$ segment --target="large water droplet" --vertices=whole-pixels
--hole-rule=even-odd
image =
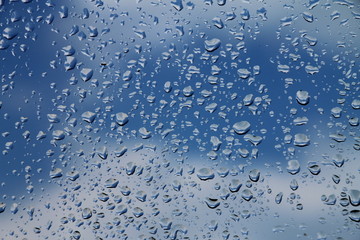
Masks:
[[[289,173],[293,175],[298,173],[300,170],[300,162],[299,164],[298,160],[289,160],[288,163],[287,169]]]
[[[247,133],[249,131],[250,127],[251,126],[249,122],[245,121],[240,121],[242,122],[237,122],[233,125],[233,129],[236,133],[240,135],[243,134]]]
[[[296,134],[294,140],[294,144],[295,146],[304,147],[309,145],[310,144],[310,140],[308,136],[304,134],[298,133],[300,134]]]
[[[219,48],[221,44],[221,43],[220,39],[214,38],[210,40],[205,40],[205,48],[208,52],[212,52]]]
[[[204,181],[213,179],[215,176],[214,172],[209,168],[202,168],[197,171],[197,175],[199,179]]]
[[[310,99],[309,93],[307,91],[299,90],[301,91],[297,91],[296,96],[296,100],[297,100],[299,104],[303,105],[307,105],[309,103]]]

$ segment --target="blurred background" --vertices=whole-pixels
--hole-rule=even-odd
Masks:
[[[360,204],[359,123],[359,39],[360,3],[355,0],[265,1],[231,0],[161,1],[106,0],[72,1],[0,0],[0,59],[1,86],[0,109],[1,118],[0,219],[0,239],[296,239],[359,239]]]

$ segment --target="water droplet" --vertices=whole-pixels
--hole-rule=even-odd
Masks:
[[[306,21],[310,23],[313,22],[313,18],[314,20],[313,14],[312,14],[309,12],[303,12],[303,17]]]
[[[260,171],[258,169],[254,169],[249,172],[249,177],[251,181],[256,182],[260,179]]]
[[[353,108],[354,109],[360,109],[360,100],[358,99],[354,99],[351,104],[351,105]]]
[[[334,118],[339,118],[341,117],[342,109],[339,107],[335,107],[331,109],[331,113]]]
[[[106,180],[105,183],[105,187],[108,188],[116,188],[119,182],[117,179],[113,178],[110,178]]]
[[[231,192],[238,192],[242,185],[240,181],[241,180],[236,179],[232,179],[230,182],[229,189]]]
[[[305,67],[305,71],[309,74],[312,75],[319,72],[319,68],[315,66],[308,65]],[[312,39],[310,39],[310,45],[315,45],[317,41],[316,39],[316,41]]]
[[[334,175],[333,174],[332,179],[336,185],[337,184],[340,182],[340,177],[337,175]]]
[[[120,206],[119,204],[116,208],[116,213],[120,215],[125,214],[127,211],[127,209],[126,205],[122,204]]]
[[[244,200],[249,201],[253,198],[253,196],[252,192],[248,189],[244,189],[242,192],[242,195],[241,195]]]
[[[242,122],[238,122],[233,125],[233,128],[236,133],[240,135],[243,134],[247,133],[250,129],[250,123],[247,121],[240,121]]]
[[[88,219],[92,217],[92,210],[89,208],[84,208],[82,212],[82,218],[84,219]]]
[[[183,3],[182,1],[184,0],[174,0],[172,1],[171,2],[172,6],[178,11],[181,11],[183,8]]]
[[[281,192],[277,194],[275,198],[275,202],[276,204],[280,204],[282,202],[283,194],[282,192]]]
[[[298,92],[297,90],[296,96],[296,100],[297,100],[299,104],[303,105],[307,105],[309,103],[310,99],[309,93],[306,91],[299,90]]]
[[[13,28],[7,27],[3,30],[3,37],[9,40],[10,40],[16,37],[18,34],[17,30]]]
[[[65,56],[70,56],[74,55],[75,52],[75,48],[73,46],[69,45],[68,45],[64,47],[63,46],[62,50]]]
[[[321,169],[319,165],[314,162],[309,162],[308,165],[308,170],[309,170],[311,174],[316,175],[318,175],[321,171]]]
[[[50,175],[49,173],[50,178],[58,178],[63,176],[62,171],[62,169],[58,168],[53,169],[55,170],[50,171]]]
[[[206,205],[211,209],[215,209],[216,208],[220,205],[220,201],[218,199],[214,198],[207,197],[205,200]]]
[[[355,189],[351,189],[349,192],[349,197],[350,203],[354,206],[359,206],[360,204],[360,191]]]
[[[93,75],[93,70],[89,68],[83,68],[80,72],[81,79],[86,82],[87,81],[91,79]]]
[[[260,136],[256,136],[251,134],[247,134],[244,136],[244,140],[246,141],[250,141],[249,142],[256,146],[260,144],[262,142],[263,138]]]
[[[191,86],[188,86],[183,89],[183,93],[185,97],[189,97],[193,95],[194,91]]]
[[[90,112],[91,111],[87,111],[85,112],[81,115],[83,120],[84,121],[90,123],[91,123],[95,120],[96,116],[96,113]]]
[[[161,219],[160,219],[159,223],[163,230],[170,230],[171,228],[172,223],[171,219],[167,218],[163,218]]]
[[[240,78],[245,79],[246,79],[250,76],[251,72],[246,69],[242,68],[241,68],[237,70],[237,72]]]
[[[123,126],[128,123],[129,119],[128,115],[126,113],[120,112],[121,113],[117,113],[116,116],[116,122],[121,126]]]
[[[224,24],[221,19],[222,18],[216,17],[212,19],[212,21],[215,27],[219,28],[217,29],[222,29],[224,26]]]
[[[304,147],[309,145],[310,144],[310,140],[308,136],[304,134],[298,133],[300,134],[296,134],[294,140],[294,144],[295,146]]]
[[[0,202],[0,213],[4,212],[6,208],[6,204],[2,202]]]
[[[297,179],[292,179],[290,183],[290,186],[291,190],[296,191],[297,190],[299,186],[297,181],[295,180]]]
[[[289,173],[293,175],[298,173],[300,170],[300,162],[299,164],[298,160],[290,160],[288,161],[288,165],[287,169]]]
[[[114,153],[116,157],[120,157],[124,155],[127,151],[127,147],[123,146],[119,147],[114,151]]]
[[[205,40],[205,48],[208,52],[212,52],[219,48],[221,44],[221,43],[220,39],[214,38],[210,40]]]
[[[214,172],[209,168],[202,168],[197,171],[197,175],[199,179],[204,181],[213,179],[215,176]]]
[[[352,210],[351,212],[350,210],[349,217],[350,219],[355,222],[360,222],[360,210]]]
[[[327,198],[326,195],[324,201],[323,199],[324,204],[329,205],[335,205],[336,201],[336,197],[335,194],[330,194]]]
[[[152,136],[150,131],[148,131],[145,127],[141,127],[139,130],[140,135],[142,139],[147,139],[151,137]]]

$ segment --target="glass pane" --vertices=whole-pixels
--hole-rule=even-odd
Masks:
[[[359,113],[360,105],[359,63],[360,5],[356,0],[310,1],[232,0],[151,0],[0,0],[0,64],[1,86],[0,109],[1,146],[0,189],[0,239],[221,239],[225,240],[248,239],[337,239],[358,240],[360,215]]]

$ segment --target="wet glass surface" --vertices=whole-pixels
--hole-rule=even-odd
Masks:
[[[356,0],[271,1],[267,0],[176,0],[170,1],[152,0],[0,0],[0,60],[1,87],[0,108],[1,147],[0,188],[0,239],[225,239],[277,239],[358,240],[360,233],[360,164],[359,111],[360,3]]]

